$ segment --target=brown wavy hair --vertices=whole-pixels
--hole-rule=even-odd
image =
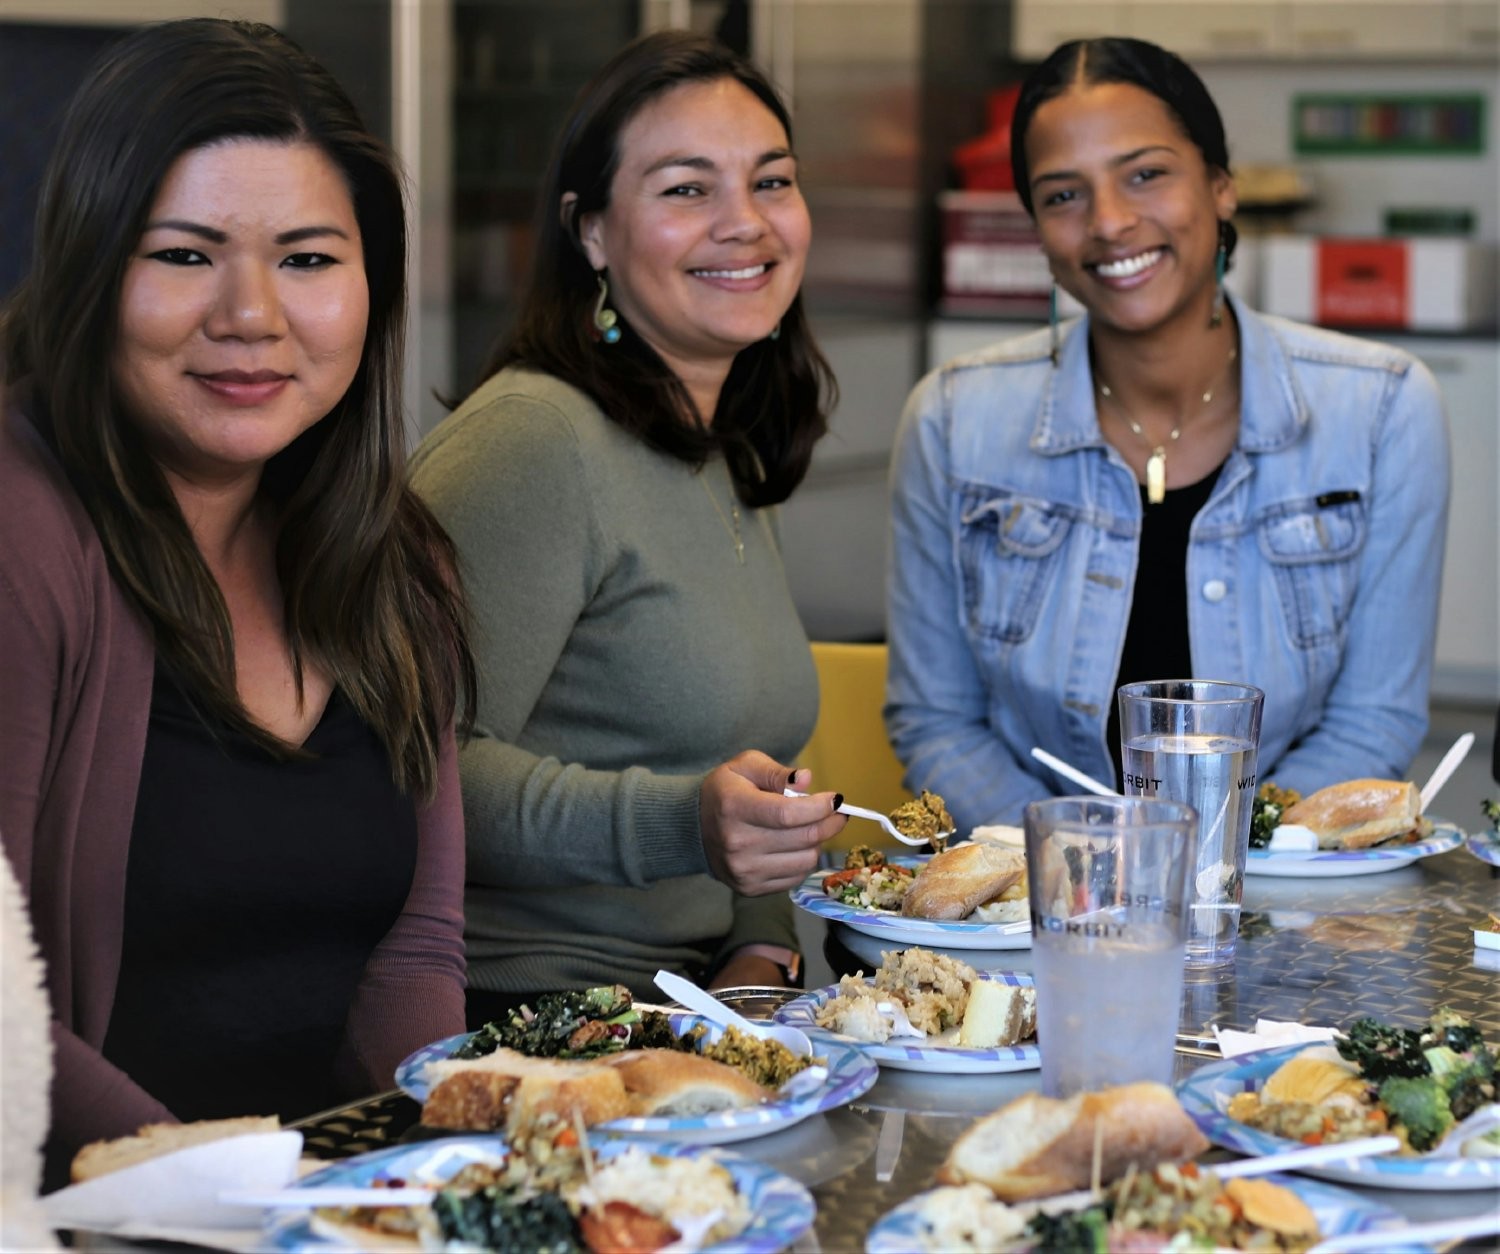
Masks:
[[[347,392],[331,412],[266,464],[260,489],[279,509],[275,562],[284,597],[285,622],[299,694],[305,663],[315,658],[384,743],[396,783],[409,795],[430,797],[435,787],[440,746],[458,708],[474,709],[475,675],[452,544],[407,485],[400,378],[406,298],[406,227],[397,165],[332,76],[279,31],[256,23],[193,19],[142,28],[107,49],[67,109],[40,193],[31,266],[0,320],[6,374],[50,442],[90,514],[117,581],[151,627],[158,656],[182,681],[200,709],[283,759],[302,754],[248,717],[236,690],[233,632],[225,603],[161,472],[129,420],[111,379],[123,276],[161,184],[179,156],[232,138],[313,144],[341,171],[352,197],[362,239],[370,301],[363,359]]]
[[[596,276],[578,236],[583,217],[608,207],[612,182],[620,162],[620,135],[641,107],[681,84],[733,79],[758,98],[792,137],[790,116],[768,80],[748,61],[706,36],[667,29],[639,38],[626,46],[582,89],[559,135],[539,195],[532,269],[516,327],[495,346],[482,372],[485,378],[512,364],[523,364],[561,378],[591,396],[607,417],[655,449],[697,465],[721,449],[741,500],[751,508],[784,502],[806,474],[815,444],[827,431],[827,417],[838,396],[833,374],[812,337],[799,292],[781,321],[779,337],[747,346],[736,355],[713,415],[699,415],[682,381],[622,317],[620,342],[602,347],[593,334],[592,309],[597,296]],[[560,209],[567,192],[578,197],[565,221]]]

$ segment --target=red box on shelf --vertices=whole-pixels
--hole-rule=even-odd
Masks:
[[[1409,306],[1408,277],[1408,250],[1399,243],[1390,241],[1323,239],[1317,251],[1316,320],[1323,325],[1397,327],[1406,325]]]
[[[1261,308],[1266,312],[1333,327],[1388,330],[1461,331],[1493,328],[1497,323],[1495,249],[1493,244],[1465,239],[1432,237],[1344,238],[1287,235],[1266,237],[1261,243]]]

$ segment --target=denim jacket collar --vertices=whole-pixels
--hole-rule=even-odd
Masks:
[[[1242,303],[1233,293],[1226,293],[1235,315],[1240,335],[1241,415],[1237,449],[1249,453],[1263,453],[1286,447],[1301,437],[1309,420],[1306,402],[1298,390],[1286,351],[1270,324]],[[1086,314],[1063,327],[1057,368],[1051,372],[1030,443],[1032,450],[1044,455],[1066,454],[1085,448],[1103,447],[1088,353],[1088,318]]]

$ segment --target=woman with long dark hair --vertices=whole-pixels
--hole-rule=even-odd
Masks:
[[[661,967],[717,983],[785,983],[795,974],[796,944],[785,893],[815,866],[819,844],[842,827],[829,794],[787,798],[783,788],[810,782],[787,765],[815,722],[818,683],[786,583],[773,510],[802,479],[831,403],[832,378],[808,331],[799,292],[810,232],[786,110],[765,78],[739,57],[702,36],[665,31],[631,43],[586,85],[564,126],[540,194],[534,269],[518,323],[487,364],[484,383],[423,442],[413,480],[456,541],[473,601],[481,675],[475,737],[460,756],[469,840],[468,933],[471,1019],[482,1020],[542,990],[620,981],[647,995]]]
[[[155,1119],[275,1112],[290,1118],[387,1085],[402,1055],[461,1025],[463,848],[452,722],[474,675],[450,544],[404,480],[400,374],[405,300],[405,224],[397,169],[331,76],[271,27],[203,19],[143,28],[109,49],[71,102],[41,193],[32,267],[0,322],[6,386],[0,465],[0,833],[29,901],[48,970],[57,1059],[52,1146],[58,1154]]]
[[[909,400],[894,459],[888,727],[912,786],[941,791],[961,824],[1017,821],[1025,803],[1074,788],[1029,757],[1037,745],[1101,779],[1117,777],[1116,687],[1128,681],[1193,677],[1249,682],[1265,691],[1259,777],[1306,792],[1349,777],[1403,775],[1424,736],[1445,528],[1449,454],[1434,378],[1406,352],[1256,313],[1223,287],[1235,248],[1235,197],[1222,119],[1202,81],[1178,56],[1141,40],[1105,38],[1065,43],[1026,79],[1012,123],[1012,165],[1056,283],[1086,307],[1084,318],[953,361],[921,382]]]

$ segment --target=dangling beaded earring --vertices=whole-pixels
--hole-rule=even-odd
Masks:
[[[1050,289],[1049,300],[1050,352],[1051,365],[1055,368],[1059,365],[1060,341],[1058,310],[1058,291],[1057,286],[1054,281]]]
[[[594,309],[592,320],[599,337],[605,344],[616,344],[621,337],[621,331],[617,324],[618,318],[614,310],[607,307],[608,285],[602,271],[596,273],[599,293]]]
[[[1209,324],[1210,329],[1215,329],[1222,325],[1225,300],[1225,289],[1224,282],[1227,265],[1226,225],[1222,220],[1219,224],[1219,241],[1215,259],[1215,271],[1216,289]]]

